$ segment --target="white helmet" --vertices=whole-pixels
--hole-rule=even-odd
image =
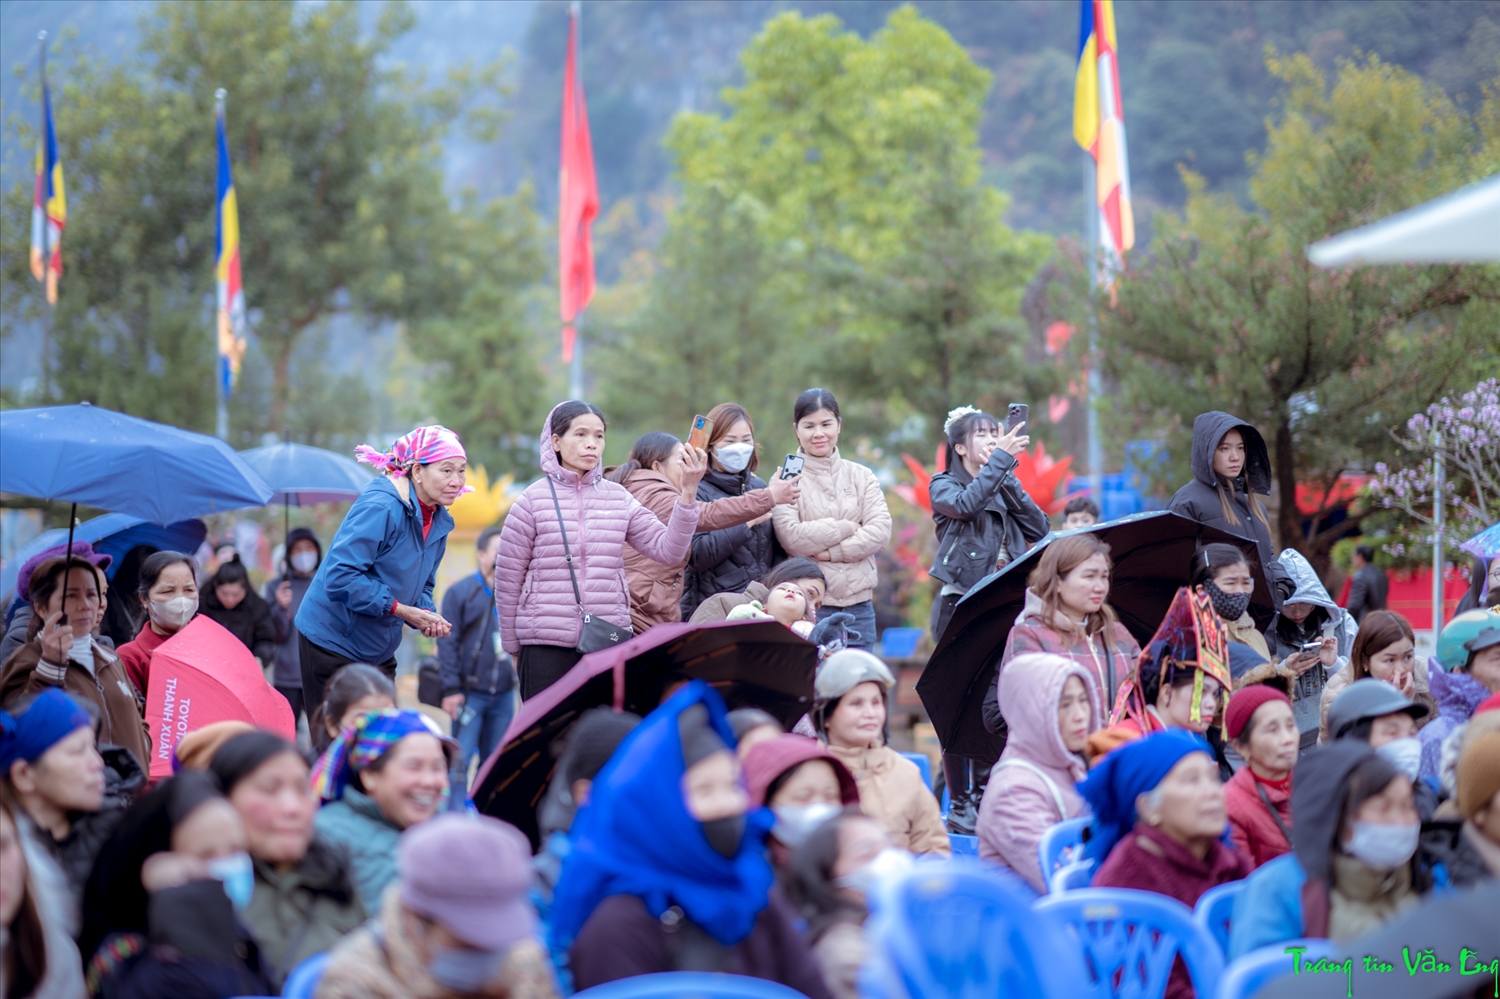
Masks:
[[[814,727],[823,741],[827,742],[826,719],[844,695],[862,682],[875,682],[880,686],[883,698],[888,704],[889,692],[895,684],[894,678],[884,662],[869,652],[853,649],[844,649],[828,657],[818,669],[815,681],[815,705],[811,715]],[[888,732],[884,741],[888,741]]]

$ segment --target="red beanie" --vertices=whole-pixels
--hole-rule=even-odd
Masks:
[[[1237,690],[1229,700],[1224,717],[1224,732],[1231,741],[1238,738],[1256,710],[1265,703],[1279,700],[1290,707],[1291,703],[1287,696],[1274,688],[1261,684],[1254,684]]]

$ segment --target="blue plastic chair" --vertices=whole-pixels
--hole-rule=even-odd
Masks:
[[[902,752],[899,754],[917,766],[929,791],[933,789],[933,776],[930,759],[923,753]]]
[[[1215,996],[1224,965],[1222,954],[1206,931],[1194,920],[1192,911],[1174,899],[1152,892],[1113,888],[1089,888],[1043,897],[1033,906],[1036,912],[1062,919],[1082,950],[1089,983],[1078,995],[1104,999],[1162,999],[1176,957],[1183,959],[1198,997]]]
[[[1043,878],[1049,881],[1058,869],[1080,858],[1083,844],[1082,836],[1090,821],[1089,817],[1085,816],[1056,822],[1046,830],[1038,843],[1038,859]]]
[[[313,999],[313,998],[330,958],[330,952],[325,951],[310,956],[294,967],[287,977],[281,993],[282,999]]]
[[[1234,904],[1246,884],[1242,879],[1215,886],[1203,894],[1194,909],[1194,919],[1218,942],[1222,954],[1227,956]]]
[[[1250,999],[1272,981],[1295,972],[1296,964],[1288,948],[1306,948],[1299,958],[1303,962],[1314,962],[1321,958],[1333,957],[1336,947],[1331,940],[1314,938],[1293,940],[1266,946],[1244,955],[1229,964],[1221,977],[1216,999]]]
[[[724,973],[692,972],[666,972],[615,980],[574,993],[575,999],[805,999],[802,993],[779,983],[762,979]]]
[[[953,855],[978,857],[978,835],[971,835],[955,834],[950,832],[949,837]]]
[[[1038,916],[1022,893],[975,861],[961,859],[919,863],[904,876],[883,888],[872,902],[872,915],[865,927],[870,956],[860,973],[860,995],[866,999],[995,999],[1006,995],[1051,999],[1069,998],[1088,986],[1079,973],[1080,963],[1077,951],[1065,952],[1067,936],[1061,923],[1049,916]]]
[[[1048,892],[1054,894],[1076,890],[1089,887],[1096,865],[1094,861],[1087,859],[1082,859],[1068,863],[1054,871],[1048,881]]]

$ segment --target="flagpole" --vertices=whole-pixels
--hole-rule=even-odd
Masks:
[[[1089,491],[1103,514],[1102,475],[1103,460],[1098,421],[1099,400],[1101,393],[1097,312],[1099,237],[1099,217],[1097,201],[1097,165],[1090,153],[1085,150],[1082,157],[1085,218],[1086,260],[1089,280],[1087,412],[1087,455]]]
[[[49,245],[50,221],[47,215],[47,200],[44,189],[41,232],[42,290],[44,307],[42,311],[42,329],[40,359],[42,396],[46,399],[50,390],[50,376],[48,360],[50,341],[51,311],[46,300],[47,278],[50,272],[50,250]],[[46,31],[42,30],[38,32],[39,49],[40,97],[40,143],[43,150],[42,169],[47,170],[46,154],[47,132]]]
[[[586,307],[573,317],[573,323],[575,334],[572,355],[569,366],[569,398],[577,400],[584,399],[582,352],[583,354],[582,320]],[[569,7],[575,22],[575,70],[581,80],[582,21],[580,0],[572,0]]]
[[[214,376],[216,399],[216,434],[221,440],[228,441],[229,431],[227,404],[223,367],[225,360],[218,343],[217,324],[220,320],[216,308],[215,321],[215,355]],[[223,87],[215,91],[215,104],[216,124],[222,124],[224,117],[227,92]],[[223,213],[223,207],[216,199],[216,213]]]

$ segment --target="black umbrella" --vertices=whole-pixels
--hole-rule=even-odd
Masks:
[[[1010,631],[1024,606],[1027,577],[1040,561],[1043,550],[1054,539],[1076,533],[1093,533],[1110,545],[1113,565],[1109,602],[1127,628],[1142,645],[1151,638],[1179,588],[1187,583],[1192,555],[1202,545],[1215,542],[1231,543],[1245,552],[1256,583],[1250,610],[1259,628],[1268,625],[1275,611],[1255,544],[1166,510],[1141,513],[1070,532],[1050,533],[1024,555],[982,581],[959,601],[941,640],[916,686],[945,753],[992,760],[996,751],[996,739],[984,727],[981,715],[983,697],[996,678],[996,669]]]
[[[605,704],[645,716],[657,707],[672,684],[691,679],[705,679],[720,692],[729,708],[757,707],[773,715],[788,729],[811,708],[818,649],[775,621],[661,624],[623,644],[587,655],[561,679],[523,704],[501,744],[476,776],[473,800],[480,811],[516,825],[539,846],[536,807],[550,782],[556,765],[549,748],[587,709]]]

